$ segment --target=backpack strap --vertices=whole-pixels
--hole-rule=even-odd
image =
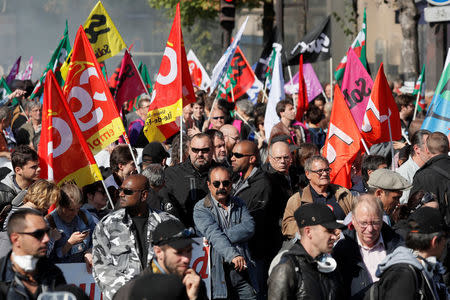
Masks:
[[[78,215],[86,226],[90,225],[89,224],[89,222],[85,212],[84,211],[80,209],[78,213]]]

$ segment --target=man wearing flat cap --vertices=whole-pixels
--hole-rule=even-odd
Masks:
[[[293,299],[343,299],[343,287],[338,273],[336,270],[336,261],[328,255],[331,251],[335,242],[339,239],[339,234],[344,225],[336,222],[336,218],[330,208],[323,204],[315,203],[309,203],[301,206],[295,211],[294,216],[302,239],[294,244],[290,250],[283,254],[278,265],[276,265],[270,275],[268,282],[269,287],[268,294],[268,300]]]
[[[402,176],[396,172],[388,169],[378,169],[371,173],[369,179],[367,183],[369,187],[369,193],[374,195],[382,202],[384,211],[386,215],[390,216],[398,204],[402,195],[404,190],[411,188],[411,184]]]
[[[376,288],[378,292],[378,299],[384,299],[406,300],[413,299],[449,299],[450,295],[442,279],[442,275],[445,270],[436,257],[440,257],[446,244],[446,238],[448,233],[448,229],[438,209],[427,207],[422,207],[413,213],[408,219],[408,232],[405,243],[406,247],[398,247],[392,254],[387,256],[379,265],[376,274],[380,279]]]

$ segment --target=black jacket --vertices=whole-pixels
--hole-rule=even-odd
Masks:
[[[274,235],[272,237],[271,243],[274,250],[271,254],[270,259],[272,259],[278,252],[281,247],[284,238],[281,232],[281,223],[288,199],[292,196],[293,192],[290,178],[289,176],[278,172],[268,163],[262,165],[262,169],[266,174],[270,182],[273,196],[267,205],[267,211],[271,212],[267,217],[266,221],[269,226],[272,226],[271,231]]]
[[[267,205],[273,196],[269,178],[267,176],[260,168],[257,168],[253,174],[241,185],[235,187],[233,195],[241,199],[245,202],[248,209],[255,222],[255,234],[249,242],[249,248],[253,258],[259,259],[264,258],[270,245],[267,242],[267,237],[272,234],[270,232],[275,226],[266,221],[271,212],[267,210]]]
[[[201,172],[195,169],[189,159],[184,162],[174,166],[165,169],[165,186],[159,193],[162,198],[164,203],[172,203],[174,206],[171,211],[167,211],[180,219],[186,227],[194,227],[193,216],[193,209],[195,204],[206,196],[209,191],[207,185],[208,170]]]
[[[348,298],[351,299],[363,299],[368,288],[372,285],[372,281],[363,261],[357,241],[355,230],[350,230],[346,229],[343,233],[345,238],[340,240],[333,249],[333,257],[336,259],[338,267],[344,282],[345,290],[349,293]],[[403,244],[403,239],[391,228],[385,223],[383,223],[381,233],[386,250],[386,254],[390,254],[397,247]]]
[[[12,252],[9,252],[8,254],[0,259],[0,299],[30,299],[30,298],[25,288],[13,270],[10,257]],[[51,292],[54,288],[67,283],[61,270],[56,266],[46,257],[43,258],[40,258],[36,266],[36,274],[35,278],[39,284],[41,289],[44,288]]]
[[[281,257],[279,264],[275,267],[270,275],[268,282],[269,287],[268,296],[268,300],[309,299],[319,300],[322,299],[343,299],[343,286],[338,272],[334,271],[330,273],[323,273],[318,271],[317,264],[298,241],[290,250]]]
[[[1,182],[0,183],[0,228],[3,228],[3,224],[8,214],[12,207],[11,204],[12,200],[17,196],[17,192],[5,184]]]
[[[444,202],[447,196],[447,201],[450,201],[450,157],[446,154],[440,154],[427,161],[416,173],[413,179],[413,186],[411,190],[410,195],[414,194],[417,191],[422,190],[433,193],[439,198],[439,205],[441,213],[446,219],[447,224],[450,225],[450,205]]]

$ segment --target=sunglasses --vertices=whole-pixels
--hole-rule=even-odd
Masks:
[[[123,191],[124,194],[130,196],[128,195],[132,195],[137,192],[141,192],[145,190],[135,190],[124,188],[119,188],[118,190],[119,194]]]
[[[232,155],[233,156],[239,159],[247,156],[251,156],[255,154],[246,154],[235,152],[233,152]]]
[[[229,180],[225,180],[223,181],[213,181],[212,184],[215,188],[219,188],[222,183],[222,186],[226,188],[230,186],[231,185],[231,181]]]
[[[212,117],[212,119],[216,120],[220,119],[223,120],[226,118],[223,116],[219,116],[215,117]]]
[[[40,241],[44,238],[44,236],[49,234],[50,228],[46,228],[44,229],[39,229],[32,232],[16,232],[19,234],[24,234],[33,236],[35,238]]]
[[[199,154],[197,153],[202,152],[204,154],[205,154],[210,152],[210,148],[191,148],[192,152],[196,154]]]

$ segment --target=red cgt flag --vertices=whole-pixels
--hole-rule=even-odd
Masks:
[[[361,131],[362,136],[368,145],[369,146],[379,143],[390,141],[389,128],[389,122],[391,127],[392,139],[394,141],[401,139],[401,123],[397,106],[384,73],[383,63],[381,64],[375,80],[365,113]]]
[[[69,181],[74,183],[81,187],[103,179],[95,161],[95,160],[67,103],[59,85],[52,71],[50,69],[45,78],[41,139],[39,145],[38,151],[41,170],[40,176],[45,179],[52,180],[59,184]]]
[[[154,88],[152,96],[153,100],[149,108],[149,110],[144,128],[144,134],[150,142],[155,141],[163,141],[170,137],[179,131],[179,126],[175,122],[182,114],[182,108],[191,103],[195,102],[195,98],[185,51],[180,21],[180,7],[178,2],[174,20],[164,53],[160,68]]]
[[[115,95],[115,99],[118,111],[121,111],[123,105],[126,101],[131,100],[144,93],[148,93],[139,72],[136,67],[128,50],[125,50],[125,52],[121,65],[118,78],[118,83]]]
[[[348,170],[354,160],[361,147],[361,134],[354,121],[350,111],[338,86],[336,84],[334,94],[335,96],[333,104],[327,136],[323,152],[323,156],[326,157],[330,164],[331,172],[330,174],[331,182],[337,184],[340,182],[345,188],[351,188],[350,172]],[[342,169],[346,169],[341,172]]]
[[[116,107],[115,103],[104,78],[98,62],[84,31],[82,26],[80,26],[75,39],[72,56],[67,76],[63,90],[70,108],[80,128],[87,143],[94,155],[118,139],[125,131],[123,124]]]
[[[296,120],[302,123],[302,119],[305,112],[308,108],[309,102],[308,103],[307,87],[304,79],[303,68],[303,55],[300,55],[299,68],[299,85],[297,105],[297,109]]]

